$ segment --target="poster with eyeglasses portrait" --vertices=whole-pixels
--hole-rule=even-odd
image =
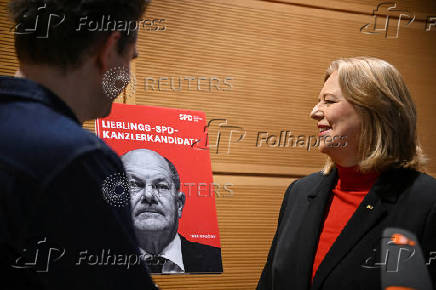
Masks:
[[[217,185],[213,183],[210,156],[207,146],[197,146],[201,143],[207,145],[206,117],[203,112],[197,111],[137,105],[113,104],[111,114],[107,117],[95,121],[97,135],[103,140],[120,156],[125,169],[130,195],[131,216],[142,259],[146,261],[148,271],[154,274],[207,273],[222,273],[220,240],[215,205],[215,189]]]

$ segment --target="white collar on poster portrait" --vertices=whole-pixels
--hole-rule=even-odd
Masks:
[[[174,239],[167,245],[159,255],[171,261],[173,263],[165,263],[162,270],[162,273],[181,273],[185,272],[181,247],[181,242],[180,235],[176,234]],[[145,259],[153,255],[151,255],[141,248],[140,247],[141,254],[145,255]]]

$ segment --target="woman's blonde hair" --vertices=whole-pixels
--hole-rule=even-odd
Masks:
[[[416,132],[416,107],[406,86],[401,75],[395,67],[383,60],[370,57],[340,58],[332,62],[326,72],[324,82],[328,79],[333,72],[337,71],[342,92],[346,100],[351,103],[361,118],[361,131],[358,148],[360,156],[359,168],[362,173],[373,170],[380,172],[392,167],[411,168],[422,171],[425,160]],[[324,174],[328,174],[335,165],[329,157],[323,169]]]

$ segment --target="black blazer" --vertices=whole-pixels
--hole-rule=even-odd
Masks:
[[[381,289],[381,268],[366,267],[369,256],[379,259],[383,230],[387,227],[395,227],[407,230],[415,234],[421,246],[426,261],[430,260],[428,255],[436,256],[436,180],[428,175],[407,169],[392,169],[382,174],[368,193],[330,249],[318,269],[311,286],[311,277],[314,257],[326,210],[332,195],[331,191],[337,183],[337,172],[335,168],[329,175],[315,173],[292,183],[286,191],[280,212],[277,230],[262,274],[259,281],[257,289],[290,289],[294,290],[313,289]],[[436,259],[427,267],[434,283],[436,282]]]
[[[186,273],[221,273],[222,271],[221,252],[220,248],[189,241],[181,235],[179,234],[181,241],[181,246],[183,261]]]

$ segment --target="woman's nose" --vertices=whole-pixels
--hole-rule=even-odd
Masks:
[[[317,105],[319,104],[315,105],[310,114],[310,116],[312,119],[319,120],[323,118],[323,113],[320,109],[319,105]]]

